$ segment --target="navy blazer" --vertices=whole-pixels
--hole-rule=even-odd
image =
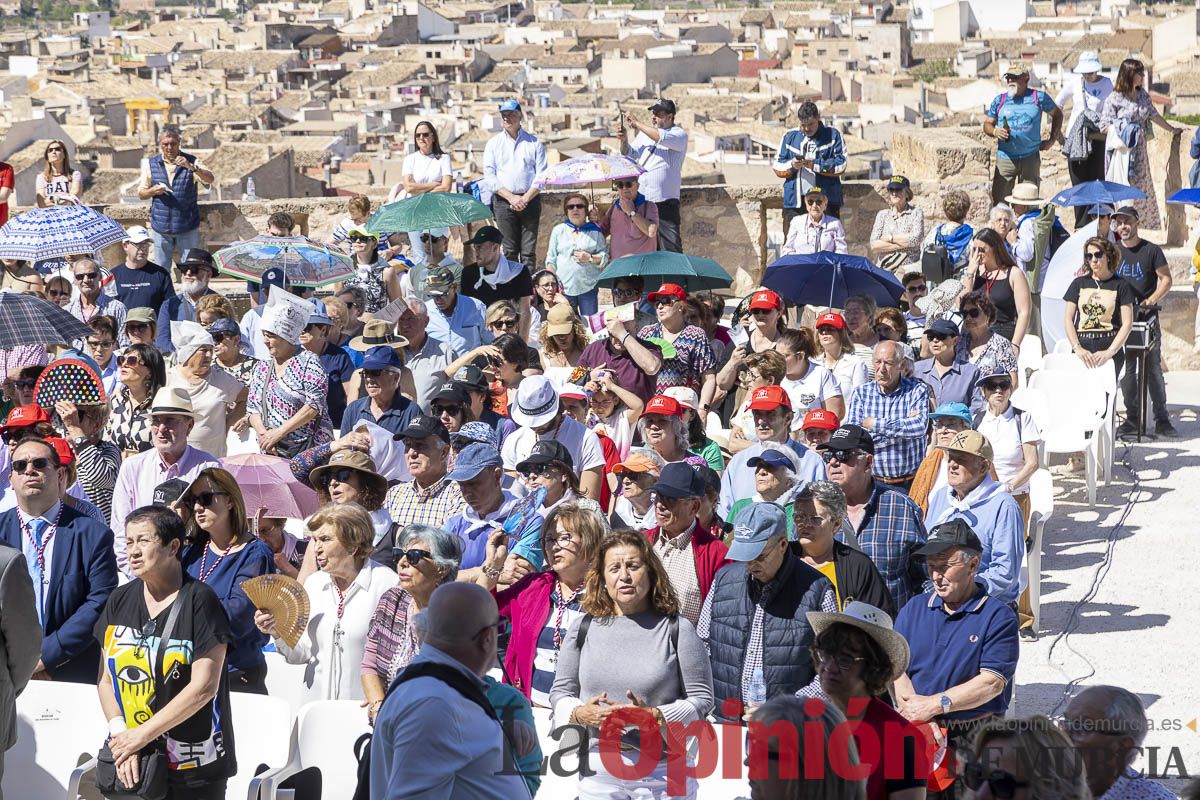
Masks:
[[[118,585],[113,534],[107,526],[68,506],[64,506],[53,540],[50,583],[45,600],[44,635],[40,657],[52,679],[94,684],[98,676],[100,648],[94,634],[94,627],[111,593]],[[16,508],[0,513],[0,542],[21,551],[23,535]]]
[[[158,309],[155,346],[163,354],[175,351],[171,336],[170,321],[199,321],[191,318],[190,312],[186,313],[182,294],[178,293],[167,298]],[[204,295],[215,294],[215,291],[210,288],[205,290]]]

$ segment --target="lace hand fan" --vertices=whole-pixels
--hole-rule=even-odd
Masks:
[[[267,574],[248,579],[241,583],[241,587],[256,608],[271,613],[275,620],[277,633],[289,647],[295,647],[306,627],[310,616],[310,603],[307,593],[301,584],[293,578],[280,574]]]

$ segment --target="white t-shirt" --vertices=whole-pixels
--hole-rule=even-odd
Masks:
[[[427,156],[417,151],[405,156],[402,166],[402,175],[408,175],[417,183],[432,183],[439,182],[444,177],[453,175],[450,158],[445,153],[441,157],[433,156]]]
[[[55,176],[47,180],[43,174],[37,174],[35,184],[36,192],[48,198],[52,198],[56,195],[64,195],[72,197],[71,184],[76,179],[81,179],[81,172],[74,171],[69,175]]]
[[[565,416],[558,430],[549,432],[539,437],[529,427],[521,427],[506,438],[502,447],[502,457],[504,470],[515,471],[517,464],[529,456],[536,440],[556,440],[562,444],[571,455],[577,476],[587,470],[605,466],[605,460],[599,439],[593,431],[570,417]]]
[[[851,353],[843,353],[831,372],[836,378],[841,389],[841,394],[848,399],[852,395],[853,391],[857,386],[867,382],[868,376],[866,365],[858,355]]]
[[[976,426],[977,430],[987,438],[992,447],[994,455],[994,465],[998,479],[1002,483],[1009,482],[1025,465],[1022,443],[1035,443],[1040,441],[1040,433],[1031,415],[1027,412],[1017,410],[1011,404],[1004,414],[997,416],[986,410]],[[1028,493],[1028,483],[1021,486],[1013,486],[1013,494]],[[1017,414],[1020,418],[1018,424]]]
[[[794,414],[792,430],[800,430],[804,417],[808,410],[823,408],[826,401],[831,397],[844,395],[837,379],[829,370],[810,359],[810,366],[803,378],[796,380],[785,377],[780,384],[788,394]]]

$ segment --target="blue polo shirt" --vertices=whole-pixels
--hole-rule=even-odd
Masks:
[[[400,394],[397,390],[388,409],[377,420],[370,409],[371,398],[367,395],[347,405],[342,417],[340,430],[342,434],[352,431],[357,423],[365,420],[376,424],[394,434],[404,429],[412,419],[420,415],[421,411],[418,405]]]
[[[933,591],[912,598],[899,613],[894,628],[909,642],[911,657],[908,674],[917,693],[938,698],[948,689],[967,682],[984,670],[1000,676],[1007,682],[1002,693],[978,708],[950,712],[945,719],[973,719],[988,713],[1004,714],[1010,702],[1019,648],[1017,615],[1011,607],[989,596],[983,583],[976,583],[976,591],[971,600],[953,613],[947,614],[942,599]]]
[[[319,355],[320,362],[329,379],[328,386],[327,403],[330,419],[341,419],[345,412],[347,403],[344,382],[349,381],[355,370],[355,365],[346,351],[339,347],[327,344],[323,353]]]
[[[973,364],[956,359],[949,369],[940,377],[935,366],[935,359],[931,357],[917,362],[913,369],[913,377],[921,380],[929,386],[933,394],[935,407],[947,403],[961,403],[968,406],[972,406],[972,399],[978,395],[975,389],[974,384],[978,377],[978,368]]]
[[[432,299],[426,302],[427,313],[429,318],[427,329],[428,337],[450,345],[456,352],[466,353],[484,344],[489,344],[494,338],[485,325],[486,307],[478,299],[459,294],[452,314],[448,317],[439,310]]]

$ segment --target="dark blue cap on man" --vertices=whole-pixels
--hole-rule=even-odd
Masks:
[[[287,288],[288,284],[285,271],[279,267],[273,267],[264,271],[262,275],[261,284],[264,286]]]
[[[752,504],[743,508],[735,519],[733,529],[734,541],[728,552],[728,559],[735,561],[752,561],[760,555],[766,543],[776,536],[786,536],[788,521],[786,511],[776,503],[765,502]]]
[[[763,450],[759,455],[751,458],[745,463],[748,468],[755,469],[761,465],[771,468],[778,467],[786,467],[790,469],[794,469],[794,465],[791,459],[784,453],[779,450],[767,448]]]
[[[705,482],[703,478],[692,466],[682,462],[672,462],[665,466],[655,484],[651,487],[651,491],[665,497],[674,499],[695,497],[699,498],[704,496],[705,490]]]
[[[449,431],[438,418],[422,414],[410,420],[407,426],[393,436],[393,440],[402,440],[410,438],[421,439],[434,436],[448,443],[450,439]]]
[[[951,320],[940,318],[926,324],[924,332],[927,335],[931,333],[946,336],[951,336],[956,337],[961,335],[959,328]]]
[[[393,348],[388,346],[375,346],[366,352],[362,366],[362,370],[380,370],[388,368],[400,369],[404,364]]]
[[[956,547],[966,548],[979,553],[983,552],[983,547],[978,537],[966,521],[960,518],[954,518],[933,528],[929,533],[926,544],[914,551],[918,555],[935,555]]]
[[[502,460],[498,451],[489,445],[480,443],[475,443],[467,446],[457,456],[454,469],[446,476],[451,481],[465,481],[474,479],[484,470],[488,468],[498,468],[502,466]]]
[[[853,424],[845,424],[835,430],[828,441],[817,446],[817,450],[835,450],[840,451],[859,450],[874,455],[874,443],[869,433],[859,425]]]
[[[498,244],[503,244],[503,234],[496,226],[482,226],[466,244],[477,245],[488,242]]]

